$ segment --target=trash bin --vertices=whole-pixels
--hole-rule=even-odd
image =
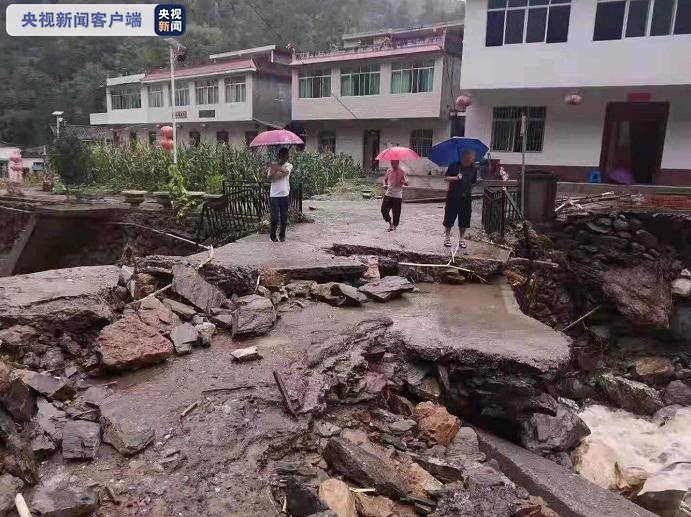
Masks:
[[[525,173],[525,209],[524,217],[528,220],[535,223],[548,222],[554,219],[557,188],[557,178],[551,171],[541,170],[532,170]]]

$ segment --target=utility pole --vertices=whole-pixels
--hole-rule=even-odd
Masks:
[[[171,103],[171,108],[173,135],[173,163],[177,165],[177,133],[176,114],[175,85],[175,61],[184,62],[186,58],[187,50],[183,45],[173,38],[165,38],[166,43],[169,45],[170,51],[170,85],[171,93],[170,97]]]
[[[56,117],[56,139],[59,139],[60,135],[60,124],[63,120],[62,115],[65,113],[62,111],[55,111],[51,114]]]
[[[521,208],[522,216],[525,217],[525,158],[527,139],[527,117],[524,113],[521,118],[521,136],[522,144],[521,142],[522,152],[521,175]]]

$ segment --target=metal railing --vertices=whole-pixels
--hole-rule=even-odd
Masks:
[[[482,217],[482,224],[487,235],[498,234],[500,239],[504,239],[507,222],[522,218],[517,207],[520,206],[520,192],[517,186],[509,187],[485,187],[483,194]],[[510,196],[511,200],[507,197]]]

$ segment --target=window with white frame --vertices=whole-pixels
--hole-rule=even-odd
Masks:
[[[521,152],[522,144],[521,124],[523,114],[527,117],[526,132],[526,152],[541,152],[543,147],[546,115],[546,107],[495,107],[493,111],[493,122],[492,129],[491,150],[501,152]]]
[[[176,83],[175,88],[175,102],[176,106],[190,106],[190,91],[188,83]]]
[[[333,131],[320,131],[318,136],[319,138],[319,153],[335,153],[336,149],[336,133]]]
[[[214,79],[209,80],[195,81],[196,97],[196,105],[214,104],[218,104],[218,81]]]
[[[434,60],[421,60],[417,61],[398,62],[392,63],[391,90],[391,94],[429,92],[433,91],[434,77],[434,68],[435,64]]]
[[[341,96],[357,96],[378,95],[380,92],[380,65],[371,65],[341,69]]]
[[[322,98],[331,96],[331,69],[317,69],[313,70],[303,71],[299,73],[299,98]]]
[[[234,77],[229,77],[225,78],[225,99],[227,103],[241,103],[246,102],[246,81],[245,76],[236,76]]]
[[[617,40],[628,37],[657,36],[675,34],[691,34],[691,0],[599,0],[597,6],[593,41]]]
[[[488,5],[486,35],[486,46],[500,46],[508,44],[531,43],[545,42],[550,43],[561,43],[567,41],[569,28],[571,5],[571,0],[488,0]]]
[[[130,109],[141,108],[141,89],[137,86],[132,87],[113,88],[110,93],[111,99],[112,109]]]
[[[164,107],[163,93],[164,88],[161,84],[156,86],[148,86],[148,97],[149,107],[153,108]]]
[[[411,132],[410,141],[410,147],[422,157],[428,157],[431,151],[433,138],[433,130],[423,129],[416,129]]]

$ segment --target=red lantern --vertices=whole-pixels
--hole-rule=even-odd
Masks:
[[[171,139],[172,139],[173,133],[173,128],[170,126],[165,125],[167,126],[163,126],[160,128],[161,134],[164,138]]]
[[[564,99],[565,103],[569,105],[579,105],[582,103],[583,99],[581,95],[577,92],[574,92],[567,94]]]
[[[169,138],[163,138],[161,142],[161,146],[164,150],[168,152],[172,151],[173,147],[173,140]]]
[[[466,94],[462,94],[456,99],[455,104],[456,110],[463,111],[472,104],[472,98],[470,95]]]
[[[21,155],[17,152],[15,151],[10,157],[10,161],[14,162],[15,163],[20,163],[22,160]]]

